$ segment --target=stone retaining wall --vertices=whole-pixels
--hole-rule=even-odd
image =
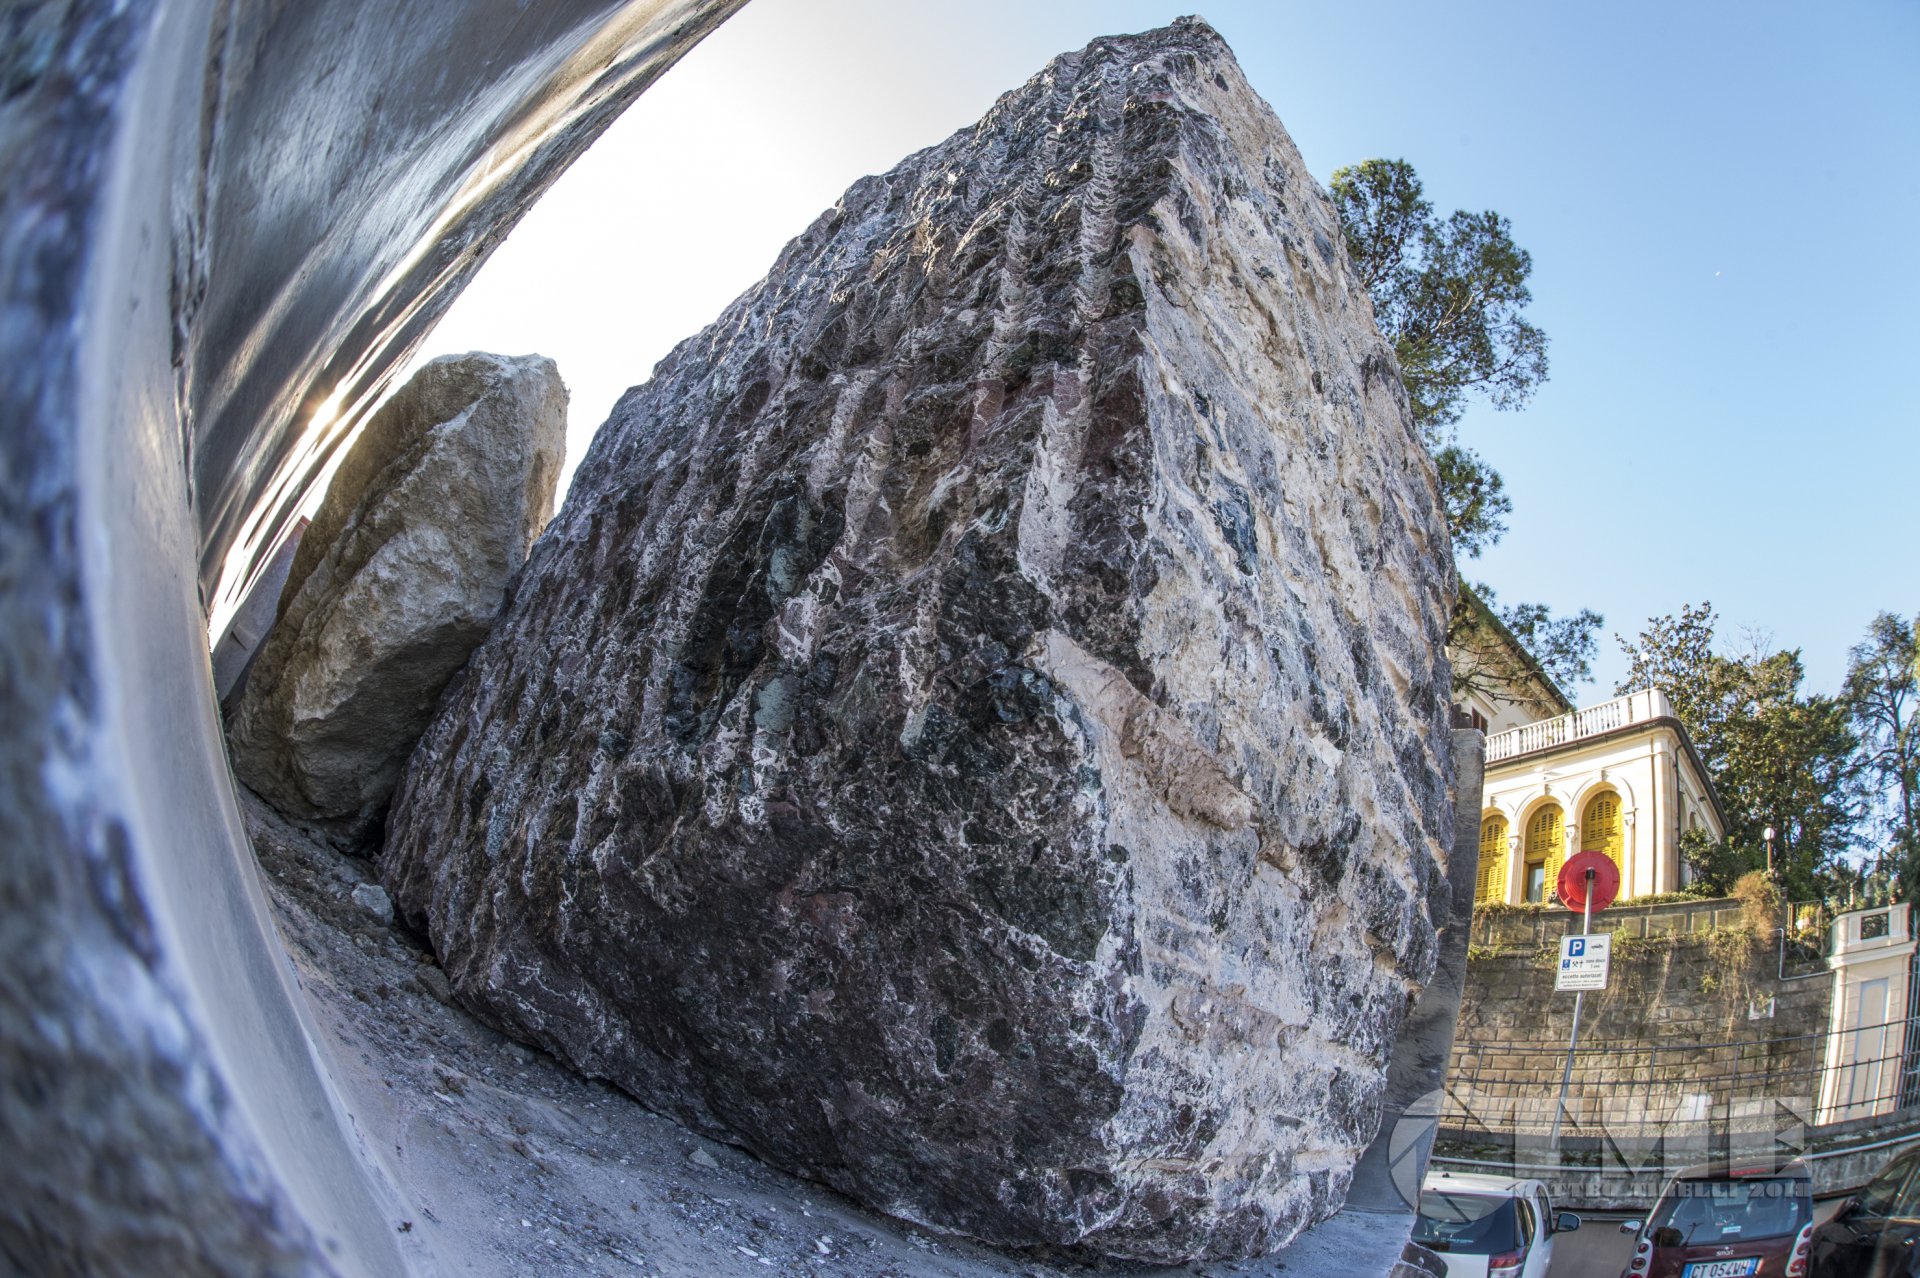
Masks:
[[[1586,998],[1566,1120],[1571,1132],[1639,1140],[1680,1123],[1704,1123],[1730,1106],[1775,1105],[1810,1118],[1824,1058],[1832,985],[1824,972],[1806,979],[1782,978],[1777,948],[1730,925],[1739,903],[1701,902],[1608,915],[1602,927],[1616,936],[1611,987]],[[1561,922],[1551,916],[1499,914],[1476,920],[1476,938],[1499,938],[1500,949],[1480,943],[1470,955],[1468,978],[1449,1076],[1448,1125],[1489,1135],[1549,1129],[1566,1059],[1575,995],[1553,991],[1555,939],[1537,939]]]
[[[1595,931],[1621,932],[1636,937],[1701,933],[1740,926],[1744,902],[1734,898],[1711,898],[1640,906],[1626,905],[1613,907],[1595,918]],[[1481,907],[1476,910],[1471,941],[1476,946],[1554,945],[1562,936],[1579,932],[1582,916],[1558,907]]]

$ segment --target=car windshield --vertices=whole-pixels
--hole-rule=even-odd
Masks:
[[[1886,1217],[1895,1214],[1900,1191],[1920,1159],[1920,1153],[1909,1153],[1897,1158],[1879,1173],[1856,1197],[1856,1209],[1859,1214],[1876,1217]]]
[[[1421,1193],[1414,1241],[1437,1252],[1489,1255],[1516,1250],[1520,1244],[1514,1202],[1512,1198],[1445,1190],[1426,1190]]]
[[[1703,1179],[1675,1181],[1656,1208],[1651,1221],[1655,1246],[1689,1246],[1764,1239],[1795,1234],[1810,1217],[1810,1186],[1807,1180],[1787,1177],[1753,1178],[1730,1180]]]

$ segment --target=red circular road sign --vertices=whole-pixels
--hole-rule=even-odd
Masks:
[[[1557,890],[1560,899],[1573,913],[1585,912],[1587,901],[1588,871],[1592,871],[1593,911],[1598,913],[1610,906],[1616,898],[1620,887],[1620,870],[1612,859],[1603,852],[1587,851],[1578,854],[1566,861],[1558,877]]]

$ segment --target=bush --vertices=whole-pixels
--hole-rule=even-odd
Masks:
[[[1730,893],[1733,884],[1755,865],[1757,854],[1750,849],[1739,849],[1730,844],[1712,839],[1703,829],[1689,829],[1681,835],[1679,854],[1694,874],[1694,881],[1689,890],[1698,889],[1706,896],[1716,896]]]
[[[1716,899],[1722,897],[1723,893],[1712,890],[1705,884],[1698,881],[1685,888],[1670,892],[1637,897],[1621,902],[1621,906],[1633,906],[1674,904]]]
[[[1768,938],[1779,924],[1781,916],[1781,895],[1771,877],[1763,870],[1754,870],[1743,874],[1734,884],[1730,896],[1742,902],[1740,926],[1758,938]]]
[[[1527,914],[1537,914],[1550,908],[1560,908],[1541,903],[1524,903],[1512,904],[1496,901],[1477,902],[1474,908],[1475,916],[1500,917]]]

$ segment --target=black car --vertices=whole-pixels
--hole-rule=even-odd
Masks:
[[[1920,1275],[1920,1146],[1898,1154],[1858,1193],[1812,1235],[1811,1278],[1915,1278]]]

